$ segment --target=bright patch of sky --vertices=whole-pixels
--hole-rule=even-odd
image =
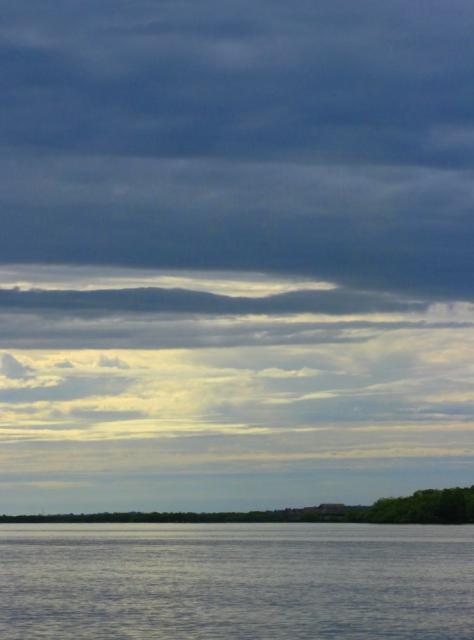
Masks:
[[[94,291],[92,290],[155,287],[168,289],[179,288],[194,291],[202,291],[229,296],[259,297],[301,290],[330,290],[336,288],[336,284],[289,276],[285,277],[261,273],[242,273],[228,272],[160,271],[103,267],[99,269],[95,267],[60,265],[43,265],[0,265],[0,282],[2,288],[18,288],[24,290],[32,289]]]

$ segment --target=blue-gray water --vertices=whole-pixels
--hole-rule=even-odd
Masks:
[[[0,636],[2,640],[30,639],[81,640],[124,639],[195,640],[226,639],[310,640],[341,639],[472,640],[474,633],[474,527],[269,524],[236,525],[0,525]]]

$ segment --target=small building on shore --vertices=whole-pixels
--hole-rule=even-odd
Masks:
[[[337,520],[342,519],[345,517],[347,510],[344,504],[340,503],[324,503],[319,505],[318,510],[319,515],[321,520]]]

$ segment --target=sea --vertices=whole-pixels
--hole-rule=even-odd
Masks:
[[[52,639],[57,640],[152,640],[343,640],[472,640],[474,636],[474,526],[438,526],[292,523],[284,524],[104,524],[0,525],[0,640]]]

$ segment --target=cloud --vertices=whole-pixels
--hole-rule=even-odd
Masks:
[[[20,380],[28,378],[32,375],[33,369],[26,365],[9,353],[2,353],[0,371],[6,378],[13,380]]]
[[[55,363],[55,367],[65,369],[72,369],[75,367],[74,366],[69,360],[65,359]]]
[[[382,330],[395,331],[405,328],[460,328],[469,326],[468,304],[464,313],[445,312],[439,317],[428,313],[429,302],[378,292],[356,291],[342,288],[291,291],[274,295],[258,296],[254,294],[248,297],[217,294],[202,291],[150,287],[137,289],[41,290],[0,289],[0,329],[5,347],[14,348],[178,348],[230,347],[246,345],[311,344],[367,341]],[[102,356],[97,366],[125,368],[127,362]],[[63,369],[70,368],[71,362],[67,360],[54,365]]]
[[[84,375],[79,377],[72,377],[54,381],[54,384],[41,385],[30,387],[0,389],[0,402],[7,403],[11,405],[24,403],[49,402],[61,402],[98,395],[103,396],[118,396],[125,392],[132,382],[128,379],[108,376],[92,375]]]
[[[296,157],[324,161],[399,163],[467,163],[470,156],[463,147],[448,151],[430,144],[428,135],[437,125],[469,125],[473,108],[464,56],[474,51],[469,28],[474,11],[466,0],[455,0],[450,10],[439,1],[429,18],[406,0],[397,0],[388,7],[366,0],[354,4],[343,0],[330,7],[303,1],[290,13],[284,0],[264,0],[256,6],[246,0],[239,0],[230,8],[214,0],[206,0],[197,7],[191,2],[166,6],[138,0],[130,8],[121,2],[111,23],[109,3],[84,2],[80,13],[69,3],[58,8],[46,4],[32,14],[27,3],[3,15],[5,75],[3,93],[8,89],[10,100],[3,102],[3,139],[10,145],[80,153],[92,151],[96,154],[174,157]],[[31,84],[37,81],[43,90],[29,101]]]
[[[50,310],[68,315],[86,316],[91,315],[106,315],[114,313],[161,313],[229,315],[315,313],[335,315],[374,312],[421,312],[427,309],[428,303],[402,298],[383,293],[335,289],[324,291],[304,290],[262,297],[225,296],[205,292],[180,289],[165,289],[148,287],[137,289],[77,291],[43,290],[24,291],[17,289],[0,289],[0,309],[38,312]]]
[[[381,334],[408,331],[420,334],[429,331],[449,334],[458,333],[461,340],[474,326],[468,319],[473,311],[459,314],[451,307],[439,319],[428,314],[418,314],[408,319],[388,314],[381,315],[345,316],[320,318],[309,316],[264,316],[236,317],[176,314],[110,314],[72,318],[60,311],[44,313],[0,313],[0,329],[3,347],[11,349],[63,349],[67,350],[90,349],[181,349],[226,348],[247,346],[260,347],[276,345],[298,345],[351,343],[368,341]]]
[[[144,0],[137,0],[132,7],[120,2],[111,21],[109,4],[81,3],[81,13],[69,2],[56,8],[45,2],[32,14],[28,1],[2,13],[4,74],[1,83],[0,121],[3,229],[0,254],[5,263],[24,262],[119,265],[190,269],[223,269],[309,274],[360,290],[379,290],[455,299],[472,299],[472,179],[474,102],[466,60],[474,50],[471,34],[474,6],[464,0],[454,0],[449,9],[439,1],[429,17],[406,0],[379,5],[371,0],[342,0],[330,6],[304,2],[290,12],[284,0],[238,1],[231,7],[213,0],[154,6]]]
[[[69,413],[72,418],[77,419],[85,423],[96,422],[109,422],[114,421],[114,422],[140,419],[145,417],[145,414],[139,411],[111,410],[103,410],[91,409],[87,407],[72,408]]]
[[[21,160],[22,178],[30,184],[26,192],[10,157],[0,157],[0,165],[6,183],[3,197],[5,234],[0,239],[2,263],[52,263],[159,268],[267,272],[330,281],[351,289],[374,290],[441,299],[472,299],[470,234],[473,230],[472,210],[474,198],[470,176],[464,171],[361,166],[281,165],[277,163],[246,164],[193,161],[185,162],[145,159],[72,159]],[[127,196],[113,194],[117,182],[127,184]],[[95,233],[98,218],[107,233]]]
[[[130,368],[128,364],[119,358],[115,356],[111,356],[101,355],[98,361],[98,366],[107,368],[128,369]]]

